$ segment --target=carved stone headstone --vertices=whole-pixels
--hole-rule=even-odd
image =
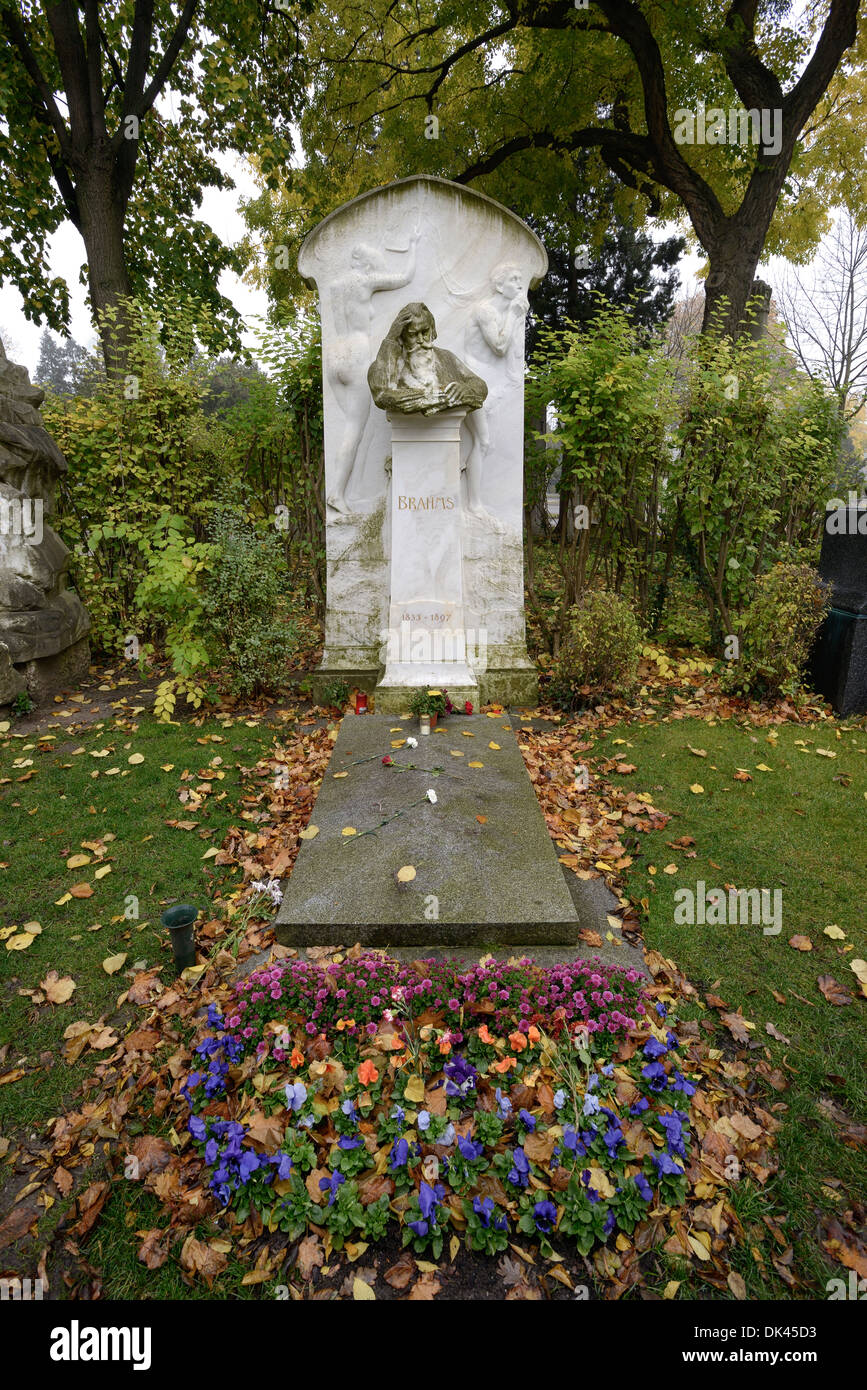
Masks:
[[[429,666],[417,653],[399,679],[392,679],[410,641],[426,632],[430,642],[460,622],[466,655],[440,675],[454,693],[472,688],[476,698],[529,703],[536,699],[536,672],[527,655],[523,605],[522,505],[523,501],[524,333],[528,289],[545,275],[548,260],[538,239],[518,217],[486,196],[436,177],[407,178],[357,198],[326,218],[307,238],[298,257],[301,274],[318,289],[322,324],[325,433],[327,592],[325,647],[319,682],[339,676],[377,692],[378,709],[405,707],[401,686],[432,684]],[[434,321],[436,342],[423,340]],[[403,626],[402,613],[410,614],[410,633]]]
[[[63,685],[75,685],[89,669],[89,617],[76,594],[65,586],[69,551],[54,530],[44,522],[54,513],[56,478],[69,467],[65,458],[42,425],[39,409],[45,394],[31,383],[25,369],[10,362],[0,341],[0,704],[9,702],[26,689],[37,703]]]

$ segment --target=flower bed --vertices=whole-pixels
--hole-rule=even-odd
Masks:
[[[696,1087],[680,1070],[677,1043],[661,1003],[649,1010],[636,971],[586,961],[549,968],[489,961],[462,973],[450,962],[426,961],[403,966],[373,954],[322,967],[306,961],[281,962],[238,983],[225,1014],[209,1006],[208,1033],[195,1048],[199,1064],[182,1087],[190,1107],[189,1130],[211,1170],[210,1185],[218,1204],[243,1223],[255,1208],[267,1229],[299,1236],[309,1224],[328,1233],[334,1249],[355,1237],[376,1241],[397,1220],[404,1244],[439,1259],[446,1238],[465,1237],[474,1250],[501,1252],[515,1231],[535,1235],[547,1253],[553,1233],[573,1239],[583,1254],[618,1231],[630,1232],[654,1204],[662,1208],[684,1202],[690,1138],[688,1099]]]

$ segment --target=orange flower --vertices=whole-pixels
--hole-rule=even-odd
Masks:
[[[517,1031],[510,1035],[508,1041],[515,1051],[519,1052],[525,1049],[527,1045],[527,1039],[523,1033]]]
[[[490,1045],[495,1045],[495,1039],[491,1036],[486,1023],[483,1023],[478,1030],[478,1036],[483,1043]]]
[[[528,1031],[528,1038],[530,1042],[534,1044],[539,1041],[541,1036],[539,1030],[533,1025],[531,1025]]]
[[[439,1039],[438,1044],[439,1052],[443,1055],[448,1054],[451,1050],[451,1042],[448,1035],[445,1035]]]
[[[355,1025],[355,1020],[351,1018],[344,1019],[339,1019],[337,1022],[336,1027],[338,1031],[342,1031],[347,1028]]]
[[[501,1074],[504,1073],[516,1065],[516,1059],[510,1056],[506,1056],[501,1060],[492,1064],[490,1069]]]
[[[374,1084],[379,1078],[379,1073],[370,1059],[366,1059],[359,1067],[358,1072],[358,1078],[360,1083],[366,1086]]]
[[[290,1063],[293,1068],[298,1068],[304,1063],[304,1054],[296,1045],[293,1048],[290,1059]]]

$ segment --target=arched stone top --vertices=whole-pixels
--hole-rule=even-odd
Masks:
[[[306,237],[299,251],[298,269],[308,283],[319,289],[323,270],[330,259],[329,250],[335,237],[339,243],[348,234],[363,235],[366,227],[372,231],[395,220],[401,220],[416,199],[420,212],[426,208],[440,222],[448,223],[454,218],[467,221],[482,234],[487,227],[502,239],[504,250],[516,253],[520,246],[529,268],[528,288],[534,287],[547,274],[548,260],[544,247],[535,234],[514,212],[487,195],[450,180],[431,175],[414,175],[379,187],[359,195],[326,216]],[[449,212],[449,202],[457,205]]]

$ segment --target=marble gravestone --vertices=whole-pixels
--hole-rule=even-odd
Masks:
[[[325,218],[306,239],[298,256],[300,273],[318,290],[322,327],[326,500],[327,599],[324,654],[316,685],[338,678],[374,692],[379,711],[403,711],[409,689],[436,685],[462,700],[534,703],[537,695],[536,670],[527,656],[523,604],[522,506],[523,502],[524,334],[528,290],[547,273],[547,257],[539,240],[518,217],[488,197],[442,179],[420,175],[360,196]]]

